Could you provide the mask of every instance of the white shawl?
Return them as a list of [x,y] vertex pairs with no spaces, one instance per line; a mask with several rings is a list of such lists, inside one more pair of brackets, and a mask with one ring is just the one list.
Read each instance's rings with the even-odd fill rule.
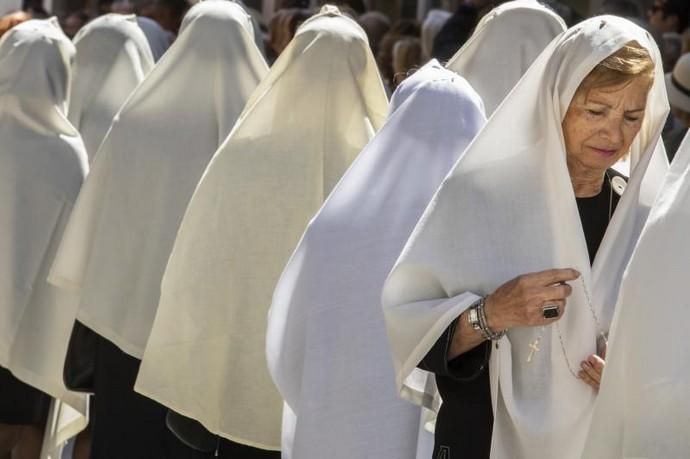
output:
[[686,458],[690,448],[690,341],[687,328],[690,321],[687,286],[690,269],[690,246],[687,242],[690,226],[690,135],[686,137],[677,153],[624,275],[611,333],[603,380],[597,400],[584,457],[599,458]]
[[154,20],[147,17],[137,16],[136,19],[137,23],[144,34],[151,50],[154,62],[158,62],[163,55],[171,45],[175,38],[172,33],[164,29]]
[[70,101],[68,111],[68,118],[81,134],[91,162],[115,115],[127,98],[151,69],[154,63],[150,48],[144,34],[137,24],[135,16],[111,13],[94,19],[79,31],[73,41],[77,51],[76,58],[73,65],[73,77],[70,92]]
[[84,396],[66,390],[62,381],[64,359],[77,305],[75,296],[52,287],[45,280],[70,212],[88,168],[87,158],[80,135],[65,117],[70,76],[70,62],[75,52],[74,47],[59,27],[56,18],[48,20],[31,20],[15,27],[0,40],[0,365],[7,368],[21,380],[65,402],[83,414],[86,409]]
[[449,61],[447,67],[464,77],[480,95],[484,101],[487,117],[491,115],[539,55],[553,39],[566,29],[565,23],[556,13],[534,0],[517,0],[502,4],[485,15],[479,22],[471,37]]
[[[450,323],[478,298],[518,275],[546,269],[572,267],[582,272],[582,280],[575,281],[565,316],[553,326],[543,329],[542,349],[532,363],[526,364],[529,343],[538,335],[540,328],[515,328],[492,351],[490,369],[495,417],[492,448],[493,458],[580,458],[594,400],[594,391],[570,373],[565,356],[576,371],[581,360],[594,352],[598,329],[583,290],[586,284],[599,319],[608,328],[622,273],[668,165],[659,136],[668,111],[661,61],[658,49],[647,32],[627,20],[606,15],[581,22],[551,43],[497,110],[441,186],[412,235],[384,287],[383,300],[399,388]],[[655,80],[649,94],[644,122],[631,148],[633,173],[591,267],[566,162],[561,122],[580,82],[599,62],[633,39],[648,49],[656,64]],[[559,330],[564,341],[565,355],[559,344]],[[414,393],[416,385],[406,386]]]
[[268,70],[253,41],[249,18],[239,5],[229,2],[203,2],[196,5],[187,13],[181,34],[171,48],[121,109],[96,156],[92,169],[75,206],[50,275],[51,283],[80,293],[79,320],[132,356],[142,358],[159,299],[161,279],[183,214],[203,171],[218,146],[230,131],[252,91]]
[[356,23],[330,6],[304,23],[252,97],[235,128],[211,162],[189,205],[163,279],[160,304],[135,389],[180,413],[200,421],[207,429],[231,440],[266,449],[279,449],[282,399],[272,383],[265,361],[266,317],[275,283],[307,224],[346,169],[383,122],[387,108],[385,93],[364,32]]
[[275,291],[269,316],[267,336],[267,356],[270,370],[276,385],[296,416],[295,433],[291,440],[294,459],[345,459],[369,457],[395,459],[416,458],[420,409],[398,397],[380,300],[382,285],[419,217],[455,161],[485,122],[481,100],[468,83],[433,60],[401,84],[394,94],[391,109],[395,109],[385,125],[358,157],[308,227],[285,269]]

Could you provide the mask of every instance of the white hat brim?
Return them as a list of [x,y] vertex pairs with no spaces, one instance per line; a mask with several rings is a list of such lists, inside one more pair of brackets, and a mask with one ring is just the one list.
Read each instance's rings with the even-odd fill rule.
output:
[[665,76],[667,92],[669,100],[671,106],[678,108],[686,112],[690,113],[690,97],[682,92],[676,87],[672,81],[672,73],[667,73]]

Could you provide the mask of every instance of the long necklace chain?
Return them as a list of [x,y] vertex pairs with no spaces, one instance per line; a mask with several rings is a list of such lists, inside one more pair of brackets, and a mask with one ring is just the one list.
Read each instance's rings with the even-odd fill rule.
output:
[[[599,334],[606,346],[608,345],[608,340],[592,302],[590,293],[581,275],[580,279],[587,304],[593,318]],[[573,368],[569,359],[559,324],[559,322],[555,323],[561,350],[569,371],[572,376],[579,379],[577,373]],[[531,362],[536,352],[540,350],[539,345],[546,326],[542,326],[536,339],[529,345],[530,351],[527,360],[528,364]],[[605,173],[609,183],[609,202],[608,221],[610,222],[612,215],[613,189],[612,179],[609,175],[608,170]]]

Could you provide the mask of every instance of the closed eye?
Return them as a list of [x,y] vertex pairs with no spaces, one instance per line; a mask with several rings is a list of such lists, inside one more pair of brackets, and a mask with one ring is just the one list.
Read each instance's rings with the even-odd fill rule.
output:
[[587,109],[586,111],[590,114],[594,116],[600,116],[604,114],[604,112],[599,110]]

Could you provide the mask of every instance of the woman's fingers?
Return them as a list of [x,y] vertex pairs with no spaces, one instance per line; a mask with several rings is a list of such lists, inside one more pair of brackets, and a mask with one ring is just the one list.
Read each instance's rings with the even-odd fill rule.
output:
[[597,390],[599,389],[599,384],[590,377],[583,369],[578,372],[578,376],[583,382]]
[[534,285],[544,287],[575,280],[579,278],[580,274],[577,270],[569,268],[564,269],[552,269],[525,275],[529,276],[531,281],[533,281]]
[[593,354],[581,363],[581,370],[579,376],[588,384],[598,389],[605,366],[605,361],[595,354]]

